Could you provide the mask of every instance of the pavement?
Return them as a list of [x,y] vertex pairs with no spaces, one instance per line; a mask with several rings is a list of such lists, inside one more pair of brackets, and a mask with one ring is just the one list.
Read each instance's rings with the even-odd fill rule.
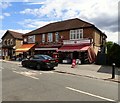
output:
[[[115,78],[113,79],[111,79],[112,75],[112,66],[105,66],[101,65],[89,64],[81,65],[77,65],[73,68],[70,67],[73,65],[69,64],[59,64],[57,68],[56,66],[54,72],[63,73],[74,75],[78,76],[82,76],[96,79],[106,80],[114,82],[116,82],[120,83],[120,68],[115,67]],[[0,61],[12,63],[16,64],[21,65],[21,63],[17,61],[10,61],[0,60]]]
[[110,66],[106,66],[91,64],[80,65],[76,65],[75,68],[71,68],[71,65],[69,64],[59,64],[58,67],[55,68],[55,71],[61,73],[65,73],[74,75],[87,77],[92,78],[98,79],[111,81],[120,83],[120,67],[119,70],[116,66],[115,69],[115,74],[116,74],[114,79],[110,79],[112,78],[112,67]]

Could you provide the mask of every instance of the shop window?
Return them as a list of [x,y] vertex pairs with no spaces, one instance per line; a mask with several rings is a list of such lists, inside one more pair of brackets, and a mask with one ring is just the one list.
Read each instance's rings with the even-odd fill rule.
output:
[[83,29],[78,29],[74,30],[70,30],[70,40],[80,39],[83,38]]
[[5,56],[4,49],[2,51],[2,56]]
[[44,44],[45,40],[45,34],[42,34],[42,41]]
[[8,50],[6,48],[5,52],[5,56],[8,56]]
[[2,53],[0,49],[0,56],[2,56]]
[[53,34],[52,33],[48,33],[48,42],[52,42],[53,40]]

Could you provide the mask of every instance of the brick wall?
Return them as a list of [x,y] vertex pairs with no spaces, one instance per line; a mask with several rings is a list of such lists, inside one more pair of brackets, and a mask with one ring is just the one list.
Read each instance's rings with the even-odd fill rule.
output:
[[[17,40],[16,38],[16,49],[18,48],[22,45],[22,41],[24,40]],[[23,53],[21,52],[17,52],[14,54],[19,55],[19,53]]]
[[100,32],[99,32],[95,30],[94,33],[94,50],[96,54],[97,54],[101,44],[100,37]]
[[[98,31],[94,28],[83,28],[83,38],[92,38],[94,43],[94,50],[97,55],[97,53],[99,49],[100,44],[101,46],[101,42],[100,38],[101,40],[100,36],[100,32]],[[62,36],[62,40],[69,40],[70,38],[70,30],[65,30],[67,31],[60,31],[58,32],[60,36],[61,38]],[[38,34],[40,35],[36,35],[35,40],[36,38],[36,42],[39,43],[37,44],[42,43],[42,34]],[[48,42],[47,37],[48,39],[48,33],[45,33],[45,42]],[[51,43],[55,42],[56,37],[55,39],[55,33],[57,32],[52,32],[53,34],[53,42]]]
[[[59,33],[60,37],[64,38],[62,39],[64,40],[68,40],[69,38],[69,31],[60,31]],[[42,34],[38,35],[36,35],[35,39],[36,37],[36,42],[41,43],[42,41]],[[53,42],[57,41],[56,40],[55,34],[56,32],[51,33],[53,34]],[[49,33],[45,33],[45,42],[49,41],[47,40],[48,34]]]
[[92,28],[84,28],[83,31],[83,38],[90,38],[94,39],[94,29]]

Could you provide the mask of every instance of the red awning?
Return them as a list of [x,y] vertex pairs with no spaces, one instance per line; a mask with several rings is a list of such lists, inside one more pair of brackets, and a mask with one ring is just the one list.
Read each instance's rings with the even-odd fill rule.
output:
[[63,52],[67,52],[80,51],[85,51],[89,49],[90,45],[63,45],[62,47],[57,50]]
[[25,52],[29,50],[34,46],[36,45],[34,44],[23,44],[23,45],[14,51],[19,52]]

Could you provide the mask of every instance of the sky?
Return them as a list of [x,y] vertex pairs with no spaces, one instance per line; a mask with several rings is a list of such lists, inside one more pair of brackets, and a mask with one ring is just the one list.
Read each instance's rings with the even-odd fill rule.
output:
[[45,25],[52,22],[60,21],[74,18],[78,18],[91,23],[93,24],[103,32],[107,35],[107,41],[112,41],[117,43],[119,42],[120,44],[120,39],[118,39],[118,4],[119,0],[15,0],[5,0],[5,3],[4,0],[1,2],[0,3],[0,38],[2,37],[7,30],[11,30],[22,33],[26,33],[36,29]]

